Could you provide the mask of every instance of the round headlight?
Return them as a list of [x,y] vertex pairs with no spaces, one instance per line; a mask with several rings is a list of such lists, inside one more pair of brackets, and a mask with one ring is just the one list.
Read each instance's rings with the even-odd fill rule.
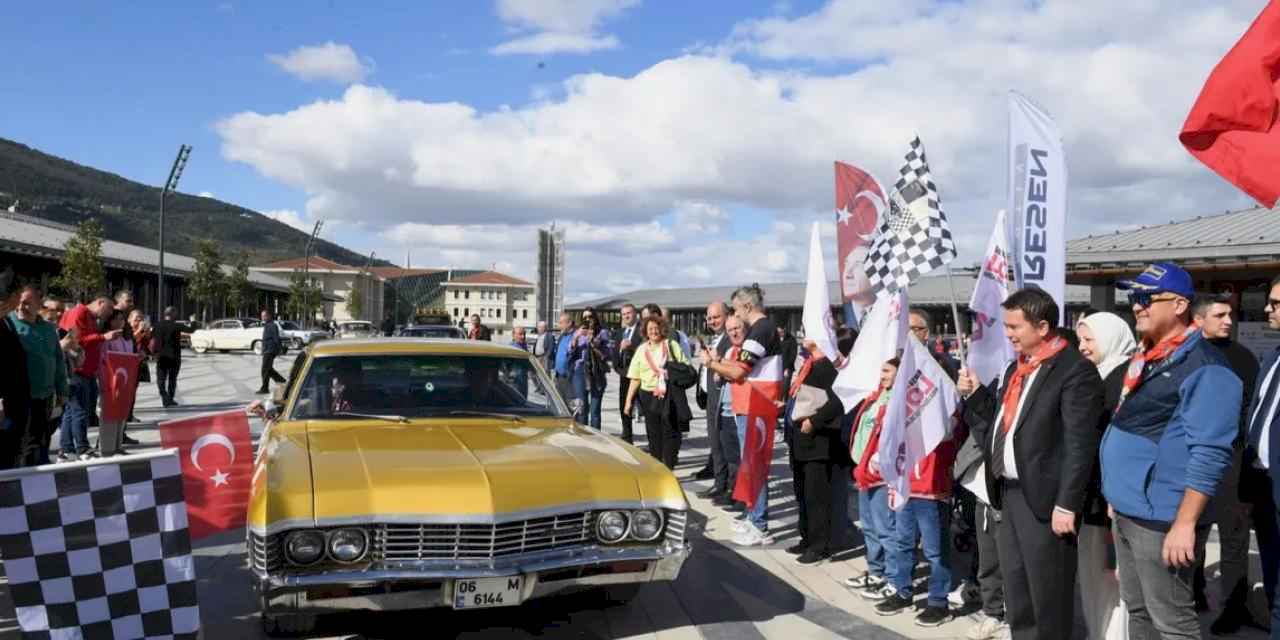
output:
[[314,563],[322,557],[325,551],[325,538],[320,532],[312,530],[307,530],[291,533],[286,540],[285,551],[289,561],[298,565],[308,565]]
[[363,557],[367,548],[367,536],[363,530],[357,529],[340,529],[330,534],[328,546],[329,552],[332,558],[340,562],[354,562]]
[[596,528],[598,537],[604,542],[609,543],[615,543],[621,540],[627,535],[629,522],[626,513],[615,511],[605,511],[599,515]]
[[662,518],[660,514],[653,510],[640,510],[632,513],[631,522],[631,535],[634,539],[646,542],[652,541],[660,536],[662,528]]

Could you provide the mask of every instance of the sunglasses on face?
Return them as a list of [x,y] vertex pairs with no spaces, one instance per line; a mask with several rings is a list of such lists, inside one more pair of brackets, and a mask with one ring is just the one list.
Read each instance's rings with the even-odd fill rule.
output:
[[1129,301],[1131,306],[1138,306],[1144,308],[1150,307],[1153,303],[1171,300],[1177,300],[1179,296],[1172,294],[1163,294],[1138,291],[1130,291],[1128,295]]

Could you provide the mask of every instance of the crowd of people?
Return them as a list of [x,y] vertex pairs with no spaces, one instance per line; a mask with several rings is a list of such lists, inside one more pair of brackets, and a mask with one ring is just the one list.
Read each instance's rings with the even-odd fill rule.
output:
[[[134,308],[132,293],[122,290],[113,297],[102,295],[68,309],[64,301],[45,294],[37,285],[18,286],[10,278],[0,279],[0,356],[8,366],[0,390],[0,469],[96,458],[101,450],[89,440],[89,428],[99,425],[99,403],[108,352],[138,353],[146,356],[133,379],[136,384],[152,381],[149,360],[156,360],[156,381],[164,407],[175,406],[176,381],[181,361],[181,336],[190,330],[176,321],[177,311],[171,307],[164,311],[164,320],[154,325],[143,311]],[[129,446],[139,443],[124,432],[120,441]],[[52,450],[52,436],[60,434],[56,457]],[[131,407],[124,426],[137,420]]]
[[[1247,605],[1250,530],[1257,534],[1267,601],[1274,604],[1280,565],[1280,537],[1270,469],[1280,448],[1270,440],[1279,402],[1276,352],[1263,362],[1231,337],[1233,297],[1197,295],[1186,271],[1164,262],[1117,286],[1127,291],[1136,326],[1111,312],[1088,312],[1073,326],[1059,326],[1060,308],[1049,295],[1034,287],[1012,293],[1004,303],[1004,327],[1017,359],[995,380],[979,380],[941,348],[930,350],[963,399],[945,441],[909,471],[910,495],[894,495],[881,474],[879,443],[900,360],[880,363],[880,387],[847,412],[832,388],[838,370],[812,340],[794,341],[769,318],[759,286],[741,287],[725,302],[711,301],[706,312],[707,337],[696,351],[658,305],[622,305],[621,326],[611,333],[590,308],[577,320],[563,313],[554,332],[540,323],[536,340],[515,342],[541,359],[579,423],[600,429],[600,403],[611,383],[617,384],[623,440],[632,441],[636,419],[642,419],[650,453],[674,469],[690,416],[687,387],[706,414],[710,456],[695,478],[712,481],[698,496],[735,515],[733,543],[746,547],[771,544],[768,488],[749,507],[733,494],[741,468],[749,395],[760,392],[778,405],[800,519],[800,540],[787,549],[801,565],[829,561],[850,521],[844,501],[856,502],[867,570],[845,583],[885,616],[914,609],[917,554],[930,566],[915,624],[932,627],[950,620],[952,606],[976,605],[982,613],[967,638],[1068,638],[1081,617],[1091,638],[1199,638],[1199,614],[1211,607],[1205,594],[1205,546],[1211,525],[1218,525],[1223,596],[1210,630],[1221,636],[1248,626],[1280,630],[1276,606],[1271,621],[1256,619]],[[950,557],[956,535],[972,541],[973,563],[954,573]],[[913,338],[930,345],[929,312],[911,308],[908,322]],[[1266,312],[1272,328],[1280,329],[1279,276],[1270,286]],[[838,328],[838,350],[847,357],[857,337],[856,330]],[[681,367],[701,367],[690,383]]]

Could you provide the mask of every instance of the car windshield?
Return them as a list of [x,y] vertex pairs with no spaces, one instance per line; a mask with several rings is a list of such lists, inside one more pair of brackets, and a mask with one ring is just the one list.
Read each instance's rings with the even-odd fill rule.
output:
[[402,330],[402,336],[407,337],[436,338],[458,338],[461,332],[451,327],[411,327]]
[[301,420],[350,419],[357,414],[414,418],[485,414],[489,413],[521,417],[568,417],[567,409],[551,389],[544,375],[528,357],[519,357],[442,354],[332,356],[316,358],[308,369],[290,417]]
[[279,324],[282,329],[287,330],[298,330],[298,326],[291,321],[281,321]]

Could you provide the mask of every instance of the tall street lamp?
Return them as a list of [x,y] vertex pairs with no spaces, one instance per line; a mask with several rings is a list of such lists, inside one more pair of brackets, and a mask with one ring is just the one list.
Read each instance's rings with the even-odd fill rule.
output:
[[171,171],[160,196],[159,219],[159,238],[158,281],[156,318],[161,318],[165,307],[165,268],[164,264],[165,250],[165,202],[168,192],[176,192],[178,184],[192,149],[190,145],[182,144],[172,166]]

